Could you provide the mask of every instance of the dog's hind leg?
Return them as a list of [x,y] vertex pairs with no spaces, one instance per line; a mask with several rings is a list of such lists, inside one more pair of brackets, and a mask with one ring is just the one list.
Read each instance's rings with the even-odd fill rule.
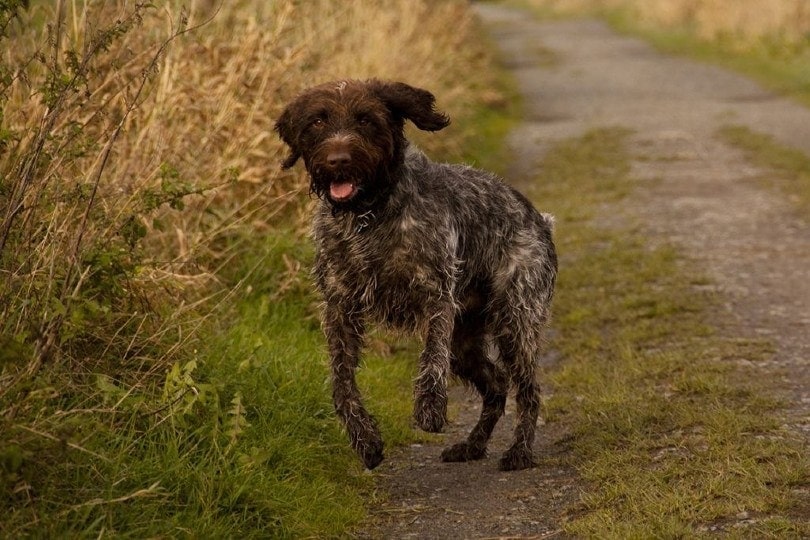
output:
[[510,337],[501,337],[498,341],[504,363],[509,371],[512,382],[516,390],[517,418],[512,445],[503,455],[499,462],[499,470],[518,470],[532,467],[536,465],[533,457],[532,446],[534,441],[540,406],[539,386],[536,380],[535,357],[539,352],[525,346],[525,343],[516,342]]
[[483,313],[468,313],[456,319],[452,344],[451,368],[454,373],[474,386],[483,399],[482,410],[479,420],[470,433],[466,441],[454,445],[445,449],[440,456],[443,461],[452,462],[475,460],[485,457],[487,444],[495,426],[504,412],[509,382],[507,374],[488,358]]
[[[512,444],[502,457],[499,463],[500,470],[519,470],[535,466],[532,449],[540,407],[540,394],[537,379],[537,367],[544,341],[542,335],[546,328],[549,318],[549,310],[556,274],[556,258],[551,244],[532,245],[529,241],[515,248],[503,271],[496,275],[498,279],[497,288],[500,292],[489,306],[493,320],[492,327],[496,333],[496,342],[516,393],[517,417]],[[541,261],[537,265],[526,261]],[[525,257],[535,251],[540,251],[532,256]]]

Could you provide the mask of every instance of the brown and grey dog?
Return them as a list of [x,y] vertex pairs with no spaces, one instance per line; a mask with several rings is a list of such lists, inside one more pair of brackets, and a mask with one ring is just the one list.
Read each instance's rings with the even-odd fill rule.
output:
[[330,353],[334,405],[356,451],[370,470],[383,460],[383,443],[374,418],[365,410],[355,379],[367,321],[420,333],[425,343],[415,384],[414,420],[423,431],[440,432],[446,421],[448,373],[455,374],[476,388],[483,398],[481,417],[466,440],[446,449],[440,457],[445,461],[464,461],[484,458],[489,438],[504,409],[510,383],[515,386],[518,417],[513,442],[498,464],[503,471],[533,467],[532,447],[539,410],[536,364],[549,314],[557,270],[551,217],[537,212],[527,199],[492,174],[465,166],[434,163],[405,139],[403,129],[406,118],[422,130],[437,131],[449,125],[449,118],[436,110],[432,93],[397,82],[347,80],[320,85],[305,91],[286,107],[274,127],[292,151],[282,165],[288,169],[301,157],[311,178],[311,189],[321,200],[314,221],[315,258],[314,275],[325,300],[324,327]]

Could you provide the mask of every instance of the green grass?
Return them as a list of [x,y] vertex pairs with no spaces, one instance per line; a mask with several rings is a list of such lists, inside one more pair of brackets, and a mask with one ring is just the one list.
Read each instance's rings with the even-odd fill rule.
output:
[[459,159],[476,167],[502,174],[506,172],[508,165],[508,150],[504,142],[507,135],[515,126],[521,114],[523,103],[514,82],[503,76],[499,81],[499,90],[492,103],[487,106],[477,108],[467,125],[462,128],[469,132],[464,138],[472,143],[464,148]]
[[774,141],[772,137],[756,132],[745,126],[726,126],[718,131],[718,136],[726,142],[743,150],[748,160],[765,170],[761,178],[762,182],[769,187],[777,189],[786,194],[790,200],[797,204],[801,211],[806,216],[810,215],[810,157],[798,150],[786,147]]
[[629,158],[623,146],[624,130],[606,129],[562,143],[547,156],[532,195],[539,206],[556,214],[560,271],[552,346],[562,353],[561,365],[550,373],[555,392],[546,404],[546,415],[571,435],[560,443],[571,447],[570,459],[587,483],[579,508],[573,510],[565,529],[578,537],[615,538],[692,537],[710,533],[713,527],[739,537],[795,537],[810,533],[807,503],[803,508],[795,490],[807,489],[810,466],[797,441],[780,429],[779,406],[756,381],[756,371],[746,371],[737,360],[762,361],[771,355],[770,343],[721,336],[713,326],[717,299],[705,292],[707,279],[684,269],[689,262],[672,247],[651,247],[642,232],[631,226],[613,228],[594,224],[602,213],[614,212],[612,205],[633,191]]
[[[26,476],[39,488],[37,505],[27,505],[23,499],[5,501],[1,536],[92,537],[111,535],[126,537],[335,537],[361,521],[374,492],[372,478],[364,472],[334,417],[324,345],[306,267],[312,256],[308,241],[291,232],[280,231],[245,250],[238,275],[247,275],[240,299],[208,322],[196,357],[168,372],[163,396],[157,396],[154,403],[127,399],[125,387],[105,376],[95,382],[108,402],[92,404],[94,411],[53,422],[64,435],[61,452],[51,446],[43,450],[60,455],[59,474],[48,473],[47,483],[36,478],[35,456],[25,456],[24,465],[14,469],[13,451],[4,447],[5,481],[12,474]],[[368,354],[360,379],[389,448],[417,438],[410,428],[411,381],[415,370],[414,354],[406,345],[394,354]],[[88,424],[103,407],[109,409],[109,423]],[[43,403],[43,412],[50,414],[69,405]],[[288,268],[289,261],[303,261],[303,269]]]

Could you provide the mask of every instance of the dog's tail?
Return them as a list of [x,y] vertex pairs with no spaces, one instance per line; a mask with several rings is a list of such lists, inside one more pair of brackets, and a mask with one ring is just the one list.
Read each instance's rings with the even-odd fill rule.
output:
[[540,213],[540,214],[542,218],[548,226],[549,230],[553,232],[555,227],[555,218],[552,214],[546,213]]

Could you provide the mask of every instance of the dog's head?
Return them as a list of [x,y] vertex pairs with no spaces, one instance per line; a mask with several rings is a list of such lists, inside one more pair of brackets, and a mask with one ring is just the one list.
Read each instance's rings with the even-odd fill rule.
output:
[[337,209],[359,210],[370,206],[390,189],[391,173],[403,160],[405,141],[403,129],[405,120],[410,120],[420,129],[430,131],[440,130],[449,124],[449,118],[434,109],[435,98],[430,92],[398,82],[344,80],[320,85],[304,91],[285,108],[275,125],[275,129],[290,149],[290,153],[283,163],[284,168],[292,167],[301,157],[311,178],[311,188],[318,196],[327,200]]

